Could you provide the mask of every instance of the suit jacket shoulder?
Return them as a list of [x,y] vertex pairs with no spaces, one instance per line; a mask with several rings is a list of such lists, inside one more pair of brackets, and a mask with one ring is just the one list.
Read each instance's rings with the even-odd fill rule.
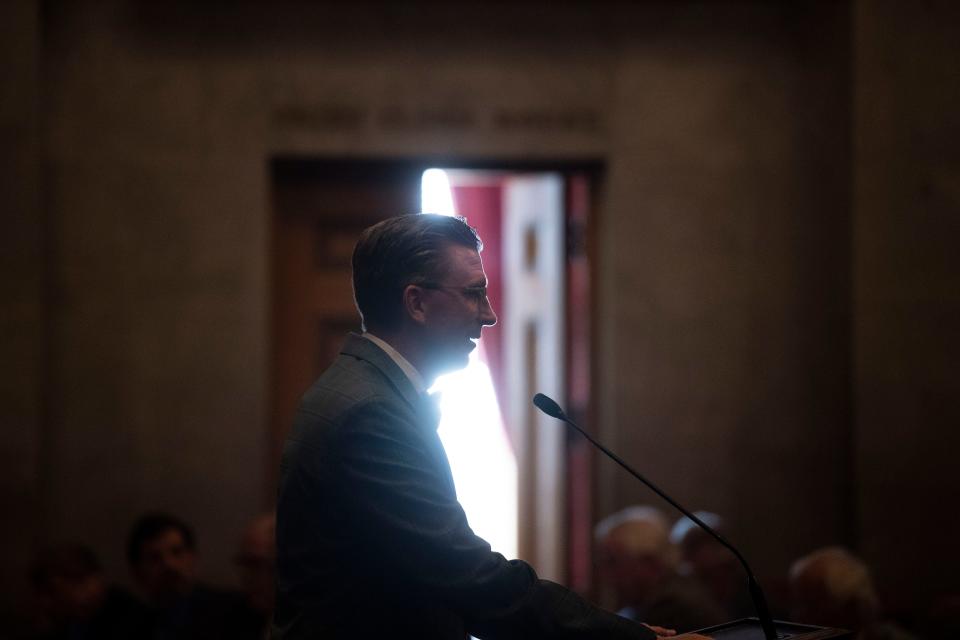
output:
[[652,631],[598,609],[558,585],[539,580],[529,564],[504,559],[473,533],[457,500],[447,460],[436,432],[436,417],[397,365],[378,346],[358,336],[350,336],[339,358],[306,393],[283,454],[277,516],[278,590],[273,637],[281,639],[305,638],[412,637],[462,640],[466,634],[506,638],[592,637],[601,630],[611,638],[652,638]]
[[376,401],[401,404],[405,403],[411,411],[416,411],[422,400],[411,382],[395,362],[374,343],[356,334],[350,334],[337,360],[321,376],[304,395],[299,411],[332,419],[356,405]]

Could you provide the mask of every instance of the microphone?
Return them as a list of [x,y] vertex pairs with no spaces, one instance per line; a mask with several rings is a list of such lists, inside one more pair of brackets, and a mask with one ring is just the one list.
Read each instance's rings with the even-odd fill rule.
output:
[[542,393],[537,393],[533,399],[533,404],[545,414],[568,424],[585,437],[588,441],[663,499],[699,526],[726,548],[737,558],[747,575],[749,591],[766,640],[778,640],[778,635],[763,592],[747,562],[737,549],[717,532],[692,513],[678,503],[626,463],[622,459],[592,437],[568,417],[558,403]]

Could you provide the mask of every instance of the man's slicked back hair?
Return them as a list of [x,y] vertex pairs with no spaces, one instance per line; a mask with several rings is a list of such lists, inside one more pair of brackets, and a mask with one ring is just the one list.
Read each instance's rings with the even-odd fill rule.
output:
[[365,229],[353,250],[352,262],[354,299],[366,331],[373,327],[395,327],[401,318],[402,294],[407,285],[439,282],[445,270],[445,249],[452,244],[464,246],[479,252],[482,248],[482,243],[474,230],[461,217],[425,213],[396,216]]

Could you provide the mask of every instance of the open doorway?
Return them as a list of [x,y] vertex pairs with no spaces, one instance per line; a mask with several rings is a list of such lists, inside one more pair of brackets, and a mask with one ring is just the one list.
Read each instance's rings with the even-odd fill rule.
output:
[[565,404],[573,417],[590,425],[590,312],[590,241],[593,224],[593,200],[600,174],[599,165],[545,164],[523,166],[418,160],[325,160],[285,158],[272,162],[273,190],[272,356],[269,477],[274,480],[282,444],[301,394],[334,358],[347,331],[360,331],[350,286],[350,252],[361,229],[388,216],[419,211],[462,215],[481,235],[491,301],[501,321],[486,330],[468,368],[437,381],[443,393],[441,435],[454,471],[458,495],[473,529],[506,556],[527,559],[542,575],[584,591],[590,588],[590,528],[592,521],[592,472],[589,453],[577,439],[568,441],[562,426],[536,412],[529,400],[539,390]]

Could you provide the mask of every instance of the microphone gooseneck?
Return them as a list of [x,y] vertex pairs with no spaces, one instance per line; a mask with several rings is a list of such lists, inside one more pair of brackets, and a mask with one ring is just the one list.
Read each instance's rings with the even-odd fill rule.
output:
[[592,437],[568,417],[558,403],[544,394],[538,392],[533,399],[533,404],[545,414],[565,422],[585,437],[588,441],[675,508],[709,534],[734,555],[742,566],[747,576],[749,590],[766,640],[777,640],[778,636],[762,590],[746,560],[735,547],[716,531],[710,527],[699,518],[678,503],[654,484],[632,468],[618,456]]

